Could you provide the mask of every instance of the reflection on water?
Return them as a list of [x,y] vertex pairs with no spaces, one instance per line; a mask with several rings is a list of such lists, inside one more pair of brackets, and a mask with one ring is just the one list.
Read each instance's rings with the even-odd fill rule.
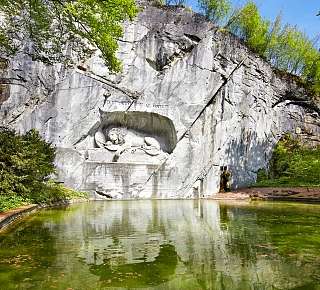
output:
[[[105,259],[103,264],[90,266],[90,272],[98,276],[104,287],[110,285],[120,287],[144,287],[162,284],[170,279],[175,272],[178,260],[177,259],[177,255],[174,245],[166,244],[160,246],[160,250],[158,256],[152,261],[147,262],[147,257],[139,262],[137,263],[125,263],[121,258],[121,254],[119,257],[120,259],[115,263],[119,264],[114,267],[112,266],[111,259]],[[124,262],[122,265],[121,261]]]
[[0,289],[135,289],[139,288],[150,289],[282,289],[320,289],[320,206],[314,205],[275,203],[220,203],[213,201],[108,201],[76,205],[63,209],[45,210],[31,216],[17,224],[5,233],[0,234]]

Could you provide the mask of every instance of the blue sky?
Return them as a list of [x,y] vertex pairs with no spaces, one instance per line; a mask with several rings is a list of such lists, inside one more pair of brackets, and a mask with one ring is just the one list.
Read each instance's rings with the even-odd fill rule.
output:
[[[320,34],[320,16],[315,16],[320,9],[320,0],[254,0],[257,4],[263,16],[273,21],[280,11],[282,12],[282,18],[284,23],[289,23],[293,25],[297,25],[301,30],[306,32],[311,38],[313,38]],[[246,0],[231,0],[234,6],[238,7],[242,4],[246,2]],[[197,0],[188,0],[188,5],[193,7],[195,11],[197,9]]]

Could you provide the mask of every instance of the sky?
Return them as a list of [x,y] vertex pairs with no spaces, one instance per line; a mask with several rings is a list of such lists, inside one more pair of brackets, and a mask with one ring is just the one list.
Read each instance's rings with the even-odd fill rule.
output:
[[[320,16],[317,17],[316,15],[320,10],[320,0],[254,0],[257,4],[262,15],[266,18],[270,20],[274,20],[281,10],[282,14],[283,23],[288,23],[293,25],[297,25],[300,29],[308,34],[310,38],[314,38],[320,34]],[[197,10],[197,0],[188,0],[188,5],[192,7],[195,10]],[[246,0],[231,0],[234,6],[237,7],[246,2]]]

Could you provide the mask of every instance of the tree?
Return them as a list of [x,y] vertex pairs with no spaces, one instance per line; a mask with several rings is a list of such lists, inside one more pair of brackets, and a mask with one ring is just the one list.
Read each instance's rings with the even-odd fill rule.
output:
[[231,4],[229,0],[198,0],[198,2],[199,6],[206,18],[214,22],[215,23],[219,23],[224,20],[230,11],[231,9]]
[[115,54],[118,47],[117,40],[122,36],[123,30],[121,25],[123,21],[127,19],[132,20],[138,11],[134,0],[0,0],[0,12],[3,16],[2,24],[0,28],[0,54],[9,57],[20,51],[27,53],[35,60],[39,60],[49,64],[57,62],[69,62],[76,57],[81,59],[91,53],[93,49],[98,48],[101,52],[106,64],[110,70],[117,71],[121,70],[121,65]]
[[261,55],[261,56],[265,56],[267,49],[269,37],[270,22],[262,18],[256,5],[254,2],[249,1],[242,9],[240,9],[233,22],[231,26],[231,30],[242,39],[243,39],[250,48],[255,52]]
[[277,16],[274,22],[263,19],[255,3],[249,0],[242,8],[235,12],[229,20],[226,27],[232,32],[243,40],[249,48],[271,63],[275,67],[281,70],[300,76],[302,81],[307,82],[311,91],[316,95],[320,95],[320,54],[317,48],[318,39],[310,40],[307,35],[299,30],[296,26],[287,25],[282,25],[281,20],[281,14]]
[[37,193],[42,187],[43,183],[49,175],[55,172],[54,164],[55,150],[51,145],[47,143],[42,139],[37,131],[32,130],[23,135],[16,134],[15,131],[4,128],[1,128],[0,133],[0,195],[16,195],[26,197]]
[[18,134],[14,131],[7,128],[0,127],[0,212],[12,208],[19,206],[24,203],[45,203],[49,204],[53,202],[62,201],[72,198],[86,197],[86,194],[74,191],[65,187],[61,184],[55,182],[48,178],[55,173],[54,161],[55,155],[55,148],[49,143],[42,139],[38,132],[33,129],[23,135]]

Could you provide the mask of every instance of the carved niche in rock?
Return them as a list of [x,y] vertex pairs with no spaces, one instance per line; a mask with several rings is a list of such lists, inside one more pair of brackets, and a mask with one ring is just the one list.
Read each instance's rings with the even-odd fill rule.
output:
[[115,157],[119,157],[122,153],[129,150],[134,154],[136,150],[142,150],[147,154],[151,156],[156,156],[162,153],[161,147],[159,142],[155,138],[148,136],[142,136],[137,132],[135,132],[126,128],[116,127],[112,127],[104,130],[100,130],[96,132],[95,137],[95,142],[99,148],[104,148],[110,151],[115,151]]
[[109,112],[107,113],[102,113],[101,124],[94,137],[96,146],[115,153],[112,161],[117,161],[122,153],[129,152],[133,154],[142,152],[150,156],[163,156],[172,152],[176,142],[176,135],[172,121],[165,117],[154,113],[142,112]]

